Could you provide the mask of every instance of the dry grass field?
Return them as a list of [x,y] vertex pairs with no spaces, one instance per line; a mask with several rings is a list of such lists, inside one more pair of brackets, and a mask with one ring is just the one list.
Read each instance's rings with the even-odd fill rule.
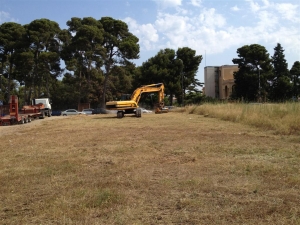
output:
[[0,224],[63,224],[67,225],[120,224],[132,225],[169,224],[183,225],[202,224],[243,224],[247,225],[278,224],[300,224],[300,135],[283,135],[239,123],[183,112],[172,112],[164,114],[145,114],[140,118],[129,116],[118,120],[114,114],[66,117],[52,117],[22,125],[0,128]]

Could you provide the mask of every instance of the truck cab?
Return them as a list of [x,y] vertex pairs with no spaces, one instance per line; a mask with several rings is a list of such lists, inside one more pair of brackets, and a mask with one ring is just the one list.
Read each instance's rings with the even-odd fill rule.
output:
[[52,115],[52,110],[51,103],[49,98],[39,98],[37,99],[33,99],[32,101],[32,105],[43,104],[45,107],[45,115],[49,117]]

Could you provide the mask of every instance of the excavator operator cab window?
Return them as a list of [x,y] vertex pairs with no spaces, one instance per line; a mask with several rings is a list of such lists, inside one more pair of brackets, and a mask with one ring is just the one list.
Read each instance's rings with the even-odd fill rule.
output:
[[131,95],[129,94],[122,94],[121,97],[121,101],[131,100]]

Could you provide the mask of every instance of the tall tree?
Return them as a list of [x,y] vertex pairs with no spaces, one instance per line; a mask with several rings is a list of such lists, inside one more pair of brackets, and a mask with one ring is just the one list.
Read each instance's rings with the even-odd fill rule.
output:
[[123,94],[131,93],[135,90],[136,86],[133,87],[133,75],[136,69],[135,65],[130,63],[131,64],[129,64],[125,66],[117,66],[112,68],[111,72],[111,76],[109,82],[109,88],[106,93],[107,99],[111,100],[115,99],[119,99],[121,98]]
[[[160,83],[164,83],[165,87],[165,93],[169,95],[169,96],[174,96],[174,95],[178,98],[182,99],[182,78],[181,74],[183,67],[183,62],[176,58],[175,50],[167,48],[168,49],[161,50],[153,57],[152,57],[142,64],[142,65],[139,69],[136,79],[138,83],[137,87],[138,86],[145,84]],[[169,103],[172,104],[172,97],[171,98]]]
[[[103,36],[104,32],[101,22],[93,18],[87,17],[82,19],[74,17],[67,22],[69,34],[65,33],[62,34],[64,40],[68,41],[64,46],[61,56],[65,60],[68,71],[72,71],[75,78],[77,90],[79,92],[77,101],[86,103],[86,102],[90,103],[96,98],[94,89],[93,82],[97,79],[100,74],[101,77],[102,73],[101,68],[103,64],[103,58],[105,55],[105,50],[102,45],[103,41]],[[98,82],[102,82],[102,79],[99,79]]]
[[269,87],[268,80],[272,73],[272,67],[271,60],[267,51],[263,46],[256,44],[246,45],[242,47],[237,49],[237,53],[239,58],[235,58],[231,61],[235,64],[238,64],[239,70],[234,74],[235,82],[235,94],[237,98],[241,98],[248,101],[260,100],[261,99],[266,99]]
[[101,103],[100,103],[103,108],[105,107],[106,96],[110,75],[111,77],[112,68],[116,66],[125,66],[130,60],[139,58],[139,52],[140,48],[138,43],[139,39],[131,33],[129,31],[128,27],[126,23],[120,20],[116,20],[110,17],[102,17],[100,20],[104,30],[104,37],[102,45],[105,49],[105,54],[103,58],[104,68],[104,72],[103,93]]
[[[59,26],[56,22],[45,19],[39,19],[33,21],[29,24],[25,26],[27,33],[28,40],[30,45],[30,51],[33,53],[34,63],[32,74],[27,74],[31,78],[25,80],[30,80],[30,89],[28,98],[30,98],[33,91],[36,98],[42,94],[50,97],[49,88],[50,83],[51,79],[55,79],[59,76],[61,71],[60,66],[60,46],[59,35],[61,31]],[[37,86],[37,92],[34,91]]]
[[[176,53],[178,59],[182,60],[183,64],[182,74],[182,86],[184,95],[186,91],[185,90],[189,88],[191,92],[190,88],[193,87],[202,86],[202,85],[198,79],[196,79],[196,74],[198,70],[200,64],[203,58],[202,55],[196,55],[196,51],[192,49],[187,47],[182,47],[184,48],[179,48]],[[196,88],[194,88],[193,92],[197,92]],[[183,95],[183,100],[185,97],[185,95],[184,97]]]
[[1,68],[0,73],[4,75],[5,78],[7,78],[7,82],[6,97],[6,101],[8,102],[11,92],[11,88],[12,82],[15,77],[16,65],[16,60],[17,56],[24,43],[25,30],[24,27],[19,24],[12,22],[7,22],[9,23],[4,23],[0,25],[0,50]]
[[172,105],[173,103],[173,96],[175,95],[179,103],[182,105],[185,91],[190,85],[200,85],[200,82],[196,78],[196,74],[198,70],[199,64],[201,63],[202,57],[195,54],[195,51],[187,47],[179,48],[176,52],[172,49],[168,49],[160,50],[156,55],[145,62],[139,67],[139,71],[136,78],[141,84],[158,83],[163,82],[166,88],[166,92],[169,96],[169,104]]
[[34,54],[26,48],[27,49],[16,56],[16,74],[15,78],[23,88],[22,97],[20,100],[25,104],[29,104],[30,100],[30,96],[28,95],[27,94],[28,90],[30,90],[30,85],[32,81],[34,64]]
[[284,50],[280,44],[278,43],[276,47],[274,49],[274,54],[272,57],[273,68],[273,72],[272,76],[269,81],[270,85],[270,91],[269,96],[271,100],[276,101],[283,101],[291,98],[292,94],[292,85],[287,63],[285,58],[284,51]]
[[293,86],[293,90],[292,92],[294,97],[299,97],[300,93],[300,61],[295,61],[290,71],[291,76],[292,78]]

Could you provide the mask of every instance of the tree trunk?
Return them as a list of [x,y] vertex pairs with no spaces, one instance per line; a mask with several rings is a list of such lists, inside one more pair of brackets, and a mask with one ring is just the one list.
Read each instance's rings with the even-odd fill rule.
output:
[[80,78],[79,85],[79,93],[80,93],[78,97],[78,105],[80,103],[81,97],[81,76],[82,78],[81,73],[81,69],[79,72],[79,80]]
[[11,84],[11,79],[12,67],[12,63],[10,63],[9,71],[8,78],[8,85],[7,83],[8,87],[7,86],[8,93],[8,97],[7,102],[11,101],[10,100],[10,96]]
[[26,100],[29,105],[30,103],[32,92],[32,86],[31,86],[28,91],[27,99]]
[[173,104],[173,93],[171,93],[169,97],[169,102],[171,107]]
[[104,79],[103,88],[102,99],[100,104],[101,108],[105,109],[106,107],[105,108],[106,99],[107,83],[108,83],[110,71],[110,65],[106,65],[105,68],[106,69],[106,73],[104,74],[105,78]]
[[50,77],[46,76],[46,85],[47,93],[47,97],[50,98],[50,94],[49,85],[49,78]]
[[101,108],[105,108],[105,104],[106,100],[105,95],[106,97],[107,84],[109,76],[108,74],[105,74],[105,77],[103,85],[103,91],[102,95],[101,104],[100,103]]

